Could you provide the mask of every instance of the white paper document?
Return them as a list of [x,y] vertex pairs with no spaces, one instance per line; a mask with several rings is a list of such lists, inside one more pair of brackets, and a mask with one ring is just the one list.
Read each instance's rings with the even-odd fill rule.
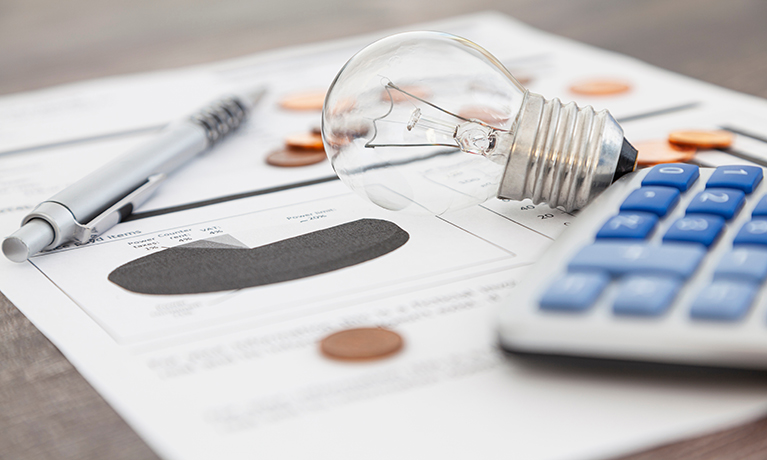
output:
[[[320,113],[281,110],[277,101],[290,93],[326,89],[347,58],[382,34],[264,54],[229,62],[155,74],[107,79],[0,98],[0,235],[10,235],[33,207],[67,185],[156,134],[160,128],[229,89],[262,84],[269,91],[241,131],[177,171],[133,216],[88,245],[67,247],[41,254],[22,265],[0,260],[0,289],[61,351],[158,454],[167,459],[336,458],[391,459],[466,458],[572,459],[608,457],[747,420],[767,410],[767,390],[757,380],[677,378],[530,366],[503,355],[497,347],[496,315],[499,305],[514,301],[514,289],[532,263],[576,216],[541,205],[496,200],[437,217],[385,211],[358,197],[338,180],[327,162],[300,168],[277,168],[263,161],[289,135],[319,127]],[[672,129],[726,128],[737,135],[729,151],[701,151],[695,160],[702,165],[767,163],[767,102],[666,72],[634,60],[547,35],[499,15],[485,14],[408,28],[442,30],[470,38],[493,53],[535,93],[610,109],[631,141],[664,139]],[[386,359],[367,362],[336,362],[320,354],[318,340],[336,331],[361,326],[386,326],[404,337],[404,350]],[[611,77],[631,82],[632,92],[609,97],[578,97],[567,90],[573,82],[590,77]]]

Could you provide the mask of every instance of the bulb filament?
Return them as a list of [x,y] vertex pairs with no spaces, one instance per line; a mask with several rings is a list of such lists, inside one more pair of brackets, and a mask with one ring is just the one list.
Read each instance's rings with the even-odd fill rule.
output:
[[[389,97],[390,106],[386,114],[373,120],[374,131],[373,138],[364,145],[368,148],[385,147],[414,147],[435,146],[454,147],[468,153],[486,156],[491,154],[497,143],[496,129],[478,120],[465,118],[453,113],[419,97],[409,93],[388,81],[384,87]],[[415,106],[404,126],[409,133],[414,130],[422,131],[427,142],[389,143],[375,143],[378,132],[377,122],[384,121],[397,121],[387,119],[394,110],[394,99],[389,91],[397,91],[411,99],[419,101],[436,110],[441,114],[447,115],[450,121],[423,114],[421,108]],[[440,142],[436,139],[440,137],[452,139],[453,143]]]

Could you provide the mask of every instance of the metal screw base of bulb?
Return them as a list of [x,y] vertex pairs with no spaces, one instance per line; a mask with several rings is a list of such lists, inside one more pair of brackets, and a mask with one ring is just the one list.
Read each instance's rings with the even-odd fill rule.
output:
[[625,142],[622,129],[611,115],[605,110],[597,112],[590,106],[580,108],[573,102],[563,105],[559,99],[546,100],[542,96],[532,93],[527,93],[516,124],[509,156],[498,193],[499,198],[515,200],[531,199],[535,204],[543,203],[569,211],[582,208],[624,173],[633,169],[636,159],[636,151]]

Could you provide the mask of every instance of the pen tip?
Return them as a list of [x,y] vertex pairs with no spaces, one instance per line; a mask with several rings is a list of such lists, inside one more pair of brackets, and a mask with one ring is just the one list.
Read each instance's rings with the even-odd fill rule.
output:
[[20,228],[10,236],[5,239],[2,244],[2,251],[8,259],[14,262],[23,262],[33,255],[39,252],[53,243],[55,235],[53,228],[48,222],[38,218],[33,218],[27,222]]
[[8,259],[14,262],[23,262],[29,258],[29,249],[23,241],[15,237],[7,237],[2,244],[2,251]]

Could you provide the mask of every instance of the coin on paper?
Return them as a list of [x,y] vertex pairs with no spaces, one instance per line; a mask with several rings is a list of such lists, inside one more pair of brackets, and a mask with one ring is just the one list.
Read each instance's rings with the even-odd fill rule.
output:
[[384,101],[388,101],[390,100],[395,103],[399,103],[409,101],[414,97],[420,99],[426,99],[432,94],[426,87],[418,86],[398,86],[399,90],[392,88],[386,88],[382,93],[380,98]]
[[650,166],[665,163],[677,163],[690,161],[694,156],[697,150],[693,147],[679,146],[672,144],[665,140],[652,140],[633,143],[638,152],[637,157],[637,165]]
[[289,110],[303,111],[316,110],[322,110],[326,92],[324,91],[313,91],[309,92],[295,93],[282,98],[279,103],[282,108]]
[[516,81],[522,85],[527,85],[532,82],[533,78],[534,77],[523,74],[517,74],[512,71],[512,74],[516,80]]
[[609,79],[593,79],[589,80],[585,80],[572,85],[570,91],[577,94],[593,96],[615,95],[627,92],[631,90],[631,85],[625,81]]
[[726,148],[731,146],[734,138],[733,134],[727,131],[721,130],[691,130],[687,131],[675,131],[670,134],[668,140],[673,144],[692,147],[696,147],[702,149]]
[[509,116],[498,111],[490,108],[479,106],[465,106],[458,113],[458,115],[466,119],[472,119],[481,121],[492,126],[497,126],[502,124],[509,120]]
[[266,157],[266,162],[272,166],[287,167],[297,167],[310,165],[322,162],[326,157],[324,151],[299,151],[288,149],[278,150],[273,152]]
[[355,328],[341,331],[331,334],[320,341],[320,350],[325,356],[333,359],[346,360],[371,360],[384,358],[393,355],[403,347],[403,338],[395,332],[384,328]]
[[324,150],[323,142],[321,134],[307,133],[301,133],[288,136],[285,140],[286,145],[290,148],[303,150],[318,151]]

